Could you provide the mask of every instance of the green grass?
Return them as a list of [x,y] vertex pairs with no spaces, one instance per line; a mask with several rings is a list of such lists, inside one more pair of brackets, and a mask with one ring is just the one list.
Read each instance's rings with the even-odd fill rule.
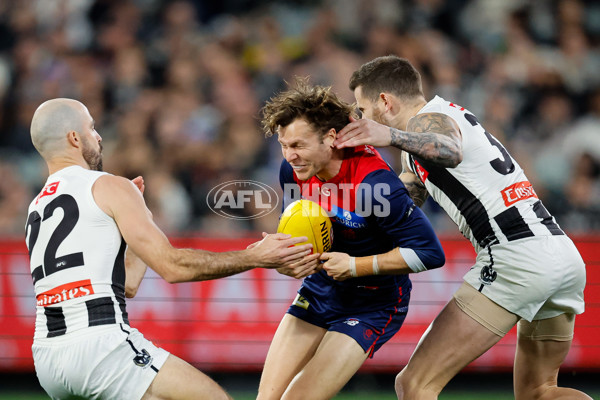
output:
[[[514,400],[512,393],[498,392],[462,392],[454,391],[440,395],[439,400]],[[342,393],[335,397],[335,400],[395,400],[397,399],[394,393],[385,392],[357,392],[353,393]],[[47,396],[37,393],[15,392],[0,392],[0,400],[48,400]],[[239,392],[231,391],[230,393],[235,400],[255,400],[255,393]],[[588,393],[593,399],[600,399],[600,392]]]

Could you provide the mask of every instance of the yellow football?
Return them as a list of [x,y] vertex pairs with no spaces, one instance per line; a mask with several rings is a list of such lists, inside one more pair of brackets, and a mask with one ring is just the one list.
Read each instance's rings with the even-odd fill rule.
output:
[[313,245],[313,253],[322,253],[330,250],[332,245],[332,226],[330,218],[324,209],[316,203],[309,200],[302,199],[295,201],[288,206],[281,215],[277,231],[283,233],[289,234],[295,237],[302,236],[306,236],[308,241],[300,244],[309,243]]

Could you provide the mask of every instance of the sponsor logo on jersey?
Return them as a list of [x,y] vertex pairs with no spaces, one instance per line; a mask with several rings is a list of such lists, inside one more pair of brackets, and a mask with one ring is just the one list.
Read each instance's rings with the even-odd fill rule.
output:
[[35,204],[38,204],[39,201],[42,197],[56,194],[58,186],[60,182],[59,181],[48,184],[44,187],[38,196]]
[[341,218],[338,216],[336,216],[335,219],[338,222],[347,227],[356,229],[357,228],[364,228],[366,227],[366,223],[355,222],[350,219],[351,220],[349,220],[345,218]]
[[428,176],[428,171],[424,169],[418,161],[414,160],[414,163],[416,171],[420,178],[422,182],[425,182]]
[[519,201],[530,198],[538,198],[538,197],[529,181],[522,181],[514,184],[503,189],[501,192],[504,202],[507,207],[512,205]]
[[39,294],[36,297],[37,306],[46,307],[68,300],[93,294],[94,292],[90,279],[85,280],[68,283]]
[[350,326],[355,326],[359,324],[360,322],[360,320],[355,318],[348,318],[344,323]]
[[294,300],[292,304],[293,305],[304,309],[307,310],[310,304],[304,297],[299,294],[298,294]]

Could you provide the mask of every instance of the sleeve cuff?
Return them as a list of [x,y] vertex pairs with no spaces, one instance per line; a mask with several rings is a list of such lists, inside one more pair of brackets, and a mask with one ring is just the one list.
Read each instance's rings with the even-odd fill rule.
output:
[[414,250],[407,248],[399,248],[399,251],[408,266],[413,272],[418,273],[427,270],[427,269]]

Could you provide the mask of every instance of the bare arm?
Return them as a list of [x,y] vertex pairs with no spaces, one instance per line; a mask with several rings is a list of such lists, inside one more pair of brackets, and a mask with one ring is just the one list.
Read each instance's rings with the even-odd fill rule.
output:
[[146,263],[139,258],[129,247],[126,252],[125,259],[126,278],[125,283],[125,296],[128,298],[133,298],[136,294],[147,269]]
[[404,150],[421,158],[434,163],[440,166],[454,168],[462,161],[462,136],[457,124],[453,119],[444,114],[438,113],[425,113],[416,115],[410,119],[407,125],[407,131],[390,128],[391,138],[391,145]]
[[278,268],[298,261],[310,252],[310,245],[290,246],[303,242],[306,238],[294,238],[281,234],[269,235],[252,248],[240,251],[224,252],[215,252],[191,249],[177,249],[172,246],[165,235],[155,224],[139,190],[127,179],[111,175],[107,175],[98,179],[93,188],[94,197],[99,206],[114,219],[124,239],[135,253],[149,266],[168,282],[177,282],[207,280],[228,276],[258,267]]
[[402,172],[399,177],[408,191],[410,196],[416,205],[420,207],[424,204],[429,194],[425,186],[421,181],[418,176],[411,171],[407,163],[408,161],[407,153],[403,152],[401,156]]
[[[323,253],[320,260],[324,261],[323,268],[329,276],[338,281],[342,281],[353,277],[351,269],[351,256],[345,253],[331,252],[333,253]],[[404,274],[408,274],[414,272],[408,265],[397,248],[388,252],[377,255],[377,274],[385,275]],[[354,269],[356,273],[354,277],[359,276],[375,275],[374,266],[374,256],[365,256],[363,257],[354,257]]]
[[[128,298],[133,298],[136,294],[147,269],[147,265],[128,247],[125,256],[125,268],[126,272],[125,289],[125,296]],[[138,189],[143,196],[145,190],[144,177],[138,176],[131,181]]]
[[459,127],[453,119],[444,114],[436,113],[426,113],[416,115],[409,120],[406,131],[386,126],[367,119],[353,120],[339,132],[334,143],[338,148],[347,147],[354,147],[360,145],[368,144],[379,147],[391,145],[426,160],[446,168],[455,168],[462,160],[462,137]]

